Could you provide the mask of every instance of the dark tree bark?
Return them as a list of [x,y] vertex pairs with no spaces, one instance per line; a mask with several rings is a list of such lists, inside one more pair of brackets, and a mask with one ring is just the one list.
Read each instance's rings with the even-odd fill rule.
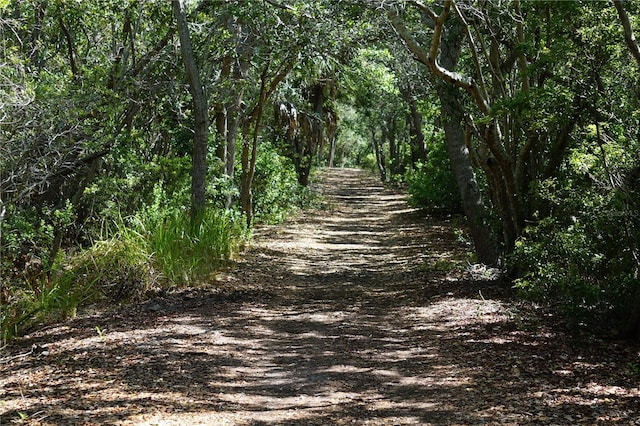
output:
[[391,117],[386,124],[386,138],[388,142],[389,147],[390,163],[390,171],[392,175],[401,174],[400,142],[397,137],[397,125],[395,117]]
[[409,140],[411,159],[411,166],[413,166],[420,161],[425,161],[427,158],[427,153],[425,141],[425,136],[422,130],[423,118],[418,109],[415,98],[410,94],[405,98],[409,107],[409,122],[410,142]]
[[[441,80],[437,89],[441,105],[441,112],[447,143],[447,148],[461,196],[463,209],[469,222],[469,230],[476,249],[479,262],[490,265],[498,264],[499,252],[495,237],[488,223],[488,213],[485,207],[480,189],[476,178],[468,148],[465,142],[464,127],[465,120],[463,107],[459,104],[460,94],[460,89]],[[458,59],[461,45],[464,35],[461,29],[451,28],[442,39],[440,58],[441,64],[445,69],[454,69]]]
[[476,178],[469,152],[465,142],[464,130],[461,124],[464,120],[462,107],[457,100],[459,96],[459,89],[441,82],[437,89],[441,105],[441,112],[448,152],[461,196],[463,209],[469,223],[469,231],[474,243],[479,262],[489,265],[494,265],[498,263],[499,253],[495,239],[487,220],[488,216]]
[[172,6],[177,25],[180,41],[181,53],[186,72],[193,103],[194,115],[194,135],[192,161],[191,205],[193,218],[205,211],[206,201],[205,191],[206,177],[206,162],[209,124],[208,113],[208,104],[201,81],[199,71],[195,61],[189,32],[183,6],[181,0],[172,0]]

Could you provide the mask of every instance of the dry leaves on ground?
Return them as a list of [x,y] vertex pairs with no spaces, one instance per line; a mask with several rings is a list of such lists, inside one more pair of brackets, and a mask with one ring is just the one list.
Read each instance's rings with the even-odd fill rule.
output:
[[223,274],[214,288],[167,293],[143,304],[87,314],[28,336],[0,354],[0,424],[51,425],[268,425],[403,425],[640,424],[640,362],[638,348],[625,343],[567,334],[552,316],[518,303],[506,285],[465,268],[466,246],[457,240],[450,221],[425,217],[405,204],[402,194],[382,188],[364,172],[352,170],[326,170],[320,188],[330,199],[330,209],[308,212],[288,224],[258,230],[255,244],[236,268]]

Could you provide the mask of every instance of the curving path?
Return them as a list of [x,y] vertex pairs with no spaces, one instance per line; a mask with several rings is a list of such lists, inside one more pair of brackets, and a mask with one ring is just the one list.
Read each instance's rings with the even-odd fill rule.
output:
[[[467,253],[451,222],[428,218],[408,207],[402,194],[384,189],[365,172],[353,170],[326,170],[317,189],[327,195],[326,209],[308,212],[281,226],[258,229],[253,247],[235,269],[220,277],[217,288],[183,291],[156,298],[141,306],[89,315],[26,337],[10,354],[0,354],[0,425],[15,423],[50,425],[72,424],[159,425],[337,425],[622,424],[640,424],[640,398],[637,348],[587,337],[571,340],[554,324],[555,318],[513,302],[505,285],[472,277],[466,270]],[[17,358],[35,344],[37,351]]]

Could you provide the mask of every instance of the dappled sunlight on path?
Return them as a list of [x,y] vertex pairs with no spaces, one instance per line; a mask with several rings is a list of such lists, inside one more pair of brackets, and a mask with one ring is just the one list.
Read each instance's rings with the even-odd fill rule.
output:
[[514,304],[509,291],[502,283],[473,280],[465,269],[467,247],[456,238],[451,222],[426,217],[407,205],[401,192],[386,190],[365,172],[354,170],[326,170],[316,189],[327,195],[327,208],[306,213],[282,225],[257,229],[255,243],[235,269],[227,273],[215,289],[186,290],[156,298],[141,306],[87,316],[24,338],[16,353],[34,344],[46,350],[0,364],[0,424],[19,423],[49,425],[67,424],[174,425],[328,425],[351,424],[387,425],[568,424],[640,424],[639,379],[629,369],[637,359],[637,351],[615,342],[571,340],[541,317]]

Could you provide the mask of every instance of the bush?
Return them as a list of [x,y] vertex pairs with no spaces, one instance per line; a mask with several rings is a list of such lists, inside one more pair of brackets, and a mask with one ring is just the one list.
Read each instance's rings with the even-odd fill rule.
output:
[[515,281],[515,286],[527,296],[540,301],[559,304],[565,312],[577,319],[582,319],[587,312],[607,308],[601,296],[603,283],[598,278],[598,269],[604,265],[604,259],[588,236],[583,223],[562,224],[553,219],[547,219],[528,229],[525,235],[517,241],[513,258],[525,273]]
[[361,156],[356,164],[363,169],[373,171],[377,173],[378,171],[378,165],[376,157],[374,153],[370,152]]
[[248,237],[248,233],[239,215],[226,211],[209,209],[200,217],[193,220],[184,210],[174,210],[160,220],[148,218],[136,219],[138,230],[145,238],[152,264],[166,285],[173,286],[192,285],[207,279],[240,249]]
[[151,268],[148,252],[143,237],[130,230],[114,233],[110,238],[97,242],[87,249],[63,259],[59,258],[53,265],[39,269],[37,275],[24,276],[11,282],[7,291],[8,299],[0,308],[0,328],[2,339],[6,341],[38,324],[56,321],[75,316],[77,309],[84,304],[101,300],[113,300],[118,301],[140,296],[150,282]]
[[290,159],[278,153],[277,149],[267,142],[260,146],[253,186],[255,220],[266,223],[276,223],[283,220],[294,211],[309,205],[312,201],[312,197],[308,189],[299,185],[294,165]]
[[445,149],[443,145],[436,145],[432,149],[426,162],[417,164],[414,170],[409,170],[405,178],[410,196],[409,203],[415,207],[421,208],[433,213],[457,213],[461,212],[461,201],[459,192],[450,162]]
[[18,285],[10,285],[6,292],[10,295],[0,306],[0,335],[2,342],[6,342],[25,330],[29,330],[38,324],[61,320],[75,315],[77,308],[89,298],[90,291],[86,288],[71,280],[49,280],[44,275],[41,279]]
[[640,244],[640,231],[637,220],[638,195],[623,189],[605,191],[585,185],[585,181],[564,179],[561,186],[556,180],[544,182],[539,189],[541,197],[553,205],[551,215],[528,228],[517,244],[510,263],[520,272],[515,284],[525,296],[557,306],[575,322],[607,323],[624,333],[635,332],[638,325],[637,297],[640,286],[638,278],[637,248]]
[[[168,210],[188,205],[190,198],[190,174],[191,166],[190,159],[186,157],[159,158],[143,164],[140,159],[134,157],[123,160],[118,164],[117,172],[105,173],[86,188],[78,209],[82,213],[84,237],[90,241],[101,238],[100,233],[105,223],[117,223],[121,217],[128,217],[157,204],[164,210]],[[171,194],[170,197],[163,194]]]

